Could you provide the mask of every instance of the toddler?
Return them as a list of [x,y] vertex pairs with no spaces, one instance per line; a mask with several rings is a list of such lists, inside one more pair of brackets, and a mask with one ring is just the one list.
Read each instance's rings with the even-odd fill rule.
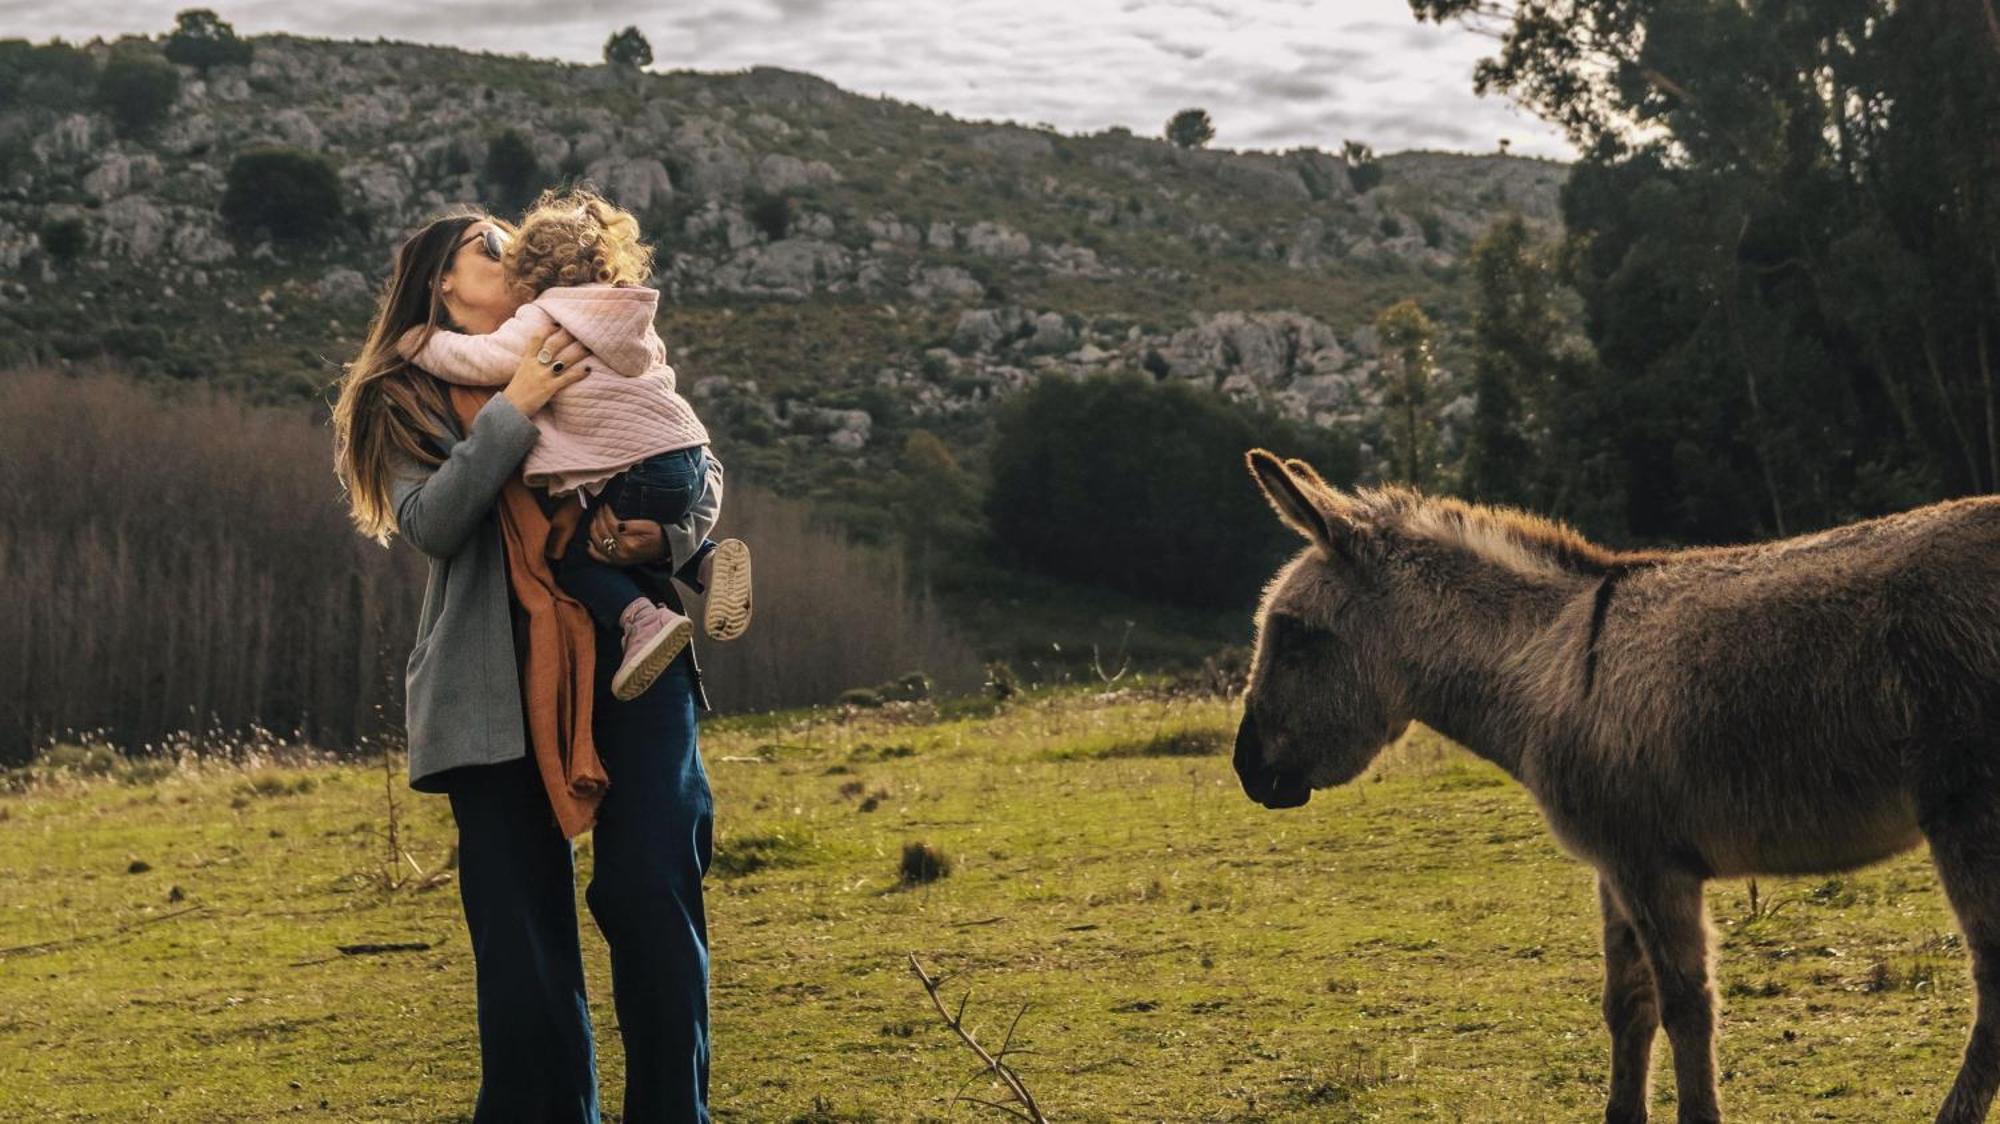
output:
[[[738,539],[709,540],[722,500],[722,466],[708,449],[709,436],[676,384],[654,324],[659,293],[643,283],[651,274],[652,250],[642,242],[636,218],[590,191],[545,192],[527,212],[513,238],[494,227],[486,232],[485,251],[498,256],[512,287],[527,301],[508,322],[488,335],[472,335],[436,328],[415,330],[398,343],[404,355],[435,376],[461,385],[502,386],[510,380],[530,339],[559,325],[592,353],[581,379],[560,391],[534,419],[541,436],[522,467],[524,481],[559,498],[577,492],[586,508],[605,503],[622,519],[654,519],[665,532],[676,579],[704,595],[704,624],[709,636],[723,640],[738,638],[750,623],[749,548]],[[608,631],[623,631],[623,657],[611,683],[615,697],[627,701],[645,691],[686,645],[693,630],[687,617],[646,597],[629,572],[591,559],[580,544],[554,563],[555,580]]]

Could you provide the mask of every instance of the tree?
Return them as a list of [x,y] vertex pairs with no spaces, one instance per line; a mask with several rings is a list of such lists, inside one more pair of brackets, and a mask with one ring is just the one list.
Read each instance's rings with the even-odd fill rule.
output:
[[51,218],[44,221],[37,232],[41,247],[51,260],[61,265],[68,265],[81,255],[88,243],[86,227],[81,218],[73,217]]
[[1476,286],[1474,377],[1475,406],[1460,486],[1469,497],[1482,501],[1536,507],[1538,458],[1528,430],[1548,398],[1543,386],[1556,365],[1555,345],[1562,324],[1554,306],[1554,280],[1519,215],[1511,215],[1495,223],[1472,249],[1470,263]]
[[963,556],[983,532],[978,486],[958,463],[942,440],[926,429],[914,429],[907,436],[897,465],[898,479],[892,495],[896,523],[910,558],[913,572],[920,583],[928,585],[943,559]]
[[1344,142],[1343,153],[1350,184],[1357,193],[1365,194],[1381,183],[1384,177],[1384,173],[1371,146],[1354,140]]
[[253,149],[238,155],[229,166],[219,212],[227,227],[239,238],[268,237],[277,241],[312,244],[328,240],[338,231],[343,215],[339,178],[333,166],[319,154],[284,148]]
[[1466,21],[1498,36],[1501,49],[1475,69],[1475,86],[1507,93],[1565,131],[1583,154],[1563,192],[1567,277],[1583,299],[1586,328],[1602,365],[1594,412],[1606,421],[1598,451],[1617,460],[1627,491],[1627,530],[1634,538],[1724,541],[1804,530],[1937,498],[2000,488],[2000,230],[2000,51],[1987,4],[1848,0],[1835,4],[1687,4],[1663,0],[1413,0],[1420,19]]
[[165,57],[171,62],[192,67],[204,73],[217,66],[248,65],[253,55],[252,45],[238,37],[233,27],[209,8],[185,9],[177,14],[175,28],[168,36],[164,50]]
[[497,210],[518,211],[526,207],[540,191],[543,174],[538,156],[527,138],[517,129],[507,128],[494,135],[488,143],[483,172],[484,183],[492,190],[492,200]]
[[139,136],[150,132],[167,119],[180,91],[180,74],[173,65],[155,55],[133,51],[122,51],[114,54],[98,75],[96,101],[112,118],[121,133],[130,136]]
[[1356,444],[1345,434],[1308,429],[1246,410],[1206,390],[1130,373],[1077,380],[1047,376],[1007,402],[997,417],[986,511],[996,547],[1027,568],[1172,603],[1196,606],[1242,605],[1297,542],[1261,505],[1241,459],[1250,447],[1266,446],[1312,460],[1331,480],[1350,482],[1357,468]]
[[649,42],[636,26],[629,26],[610,36],[605,43],[603,53],[604,61],[610,66],[637,70],[653,64],[654,56]]
[[1205,110],[1198,108],[1188,108],[1180,111],[1171,118],[1165,127],[1165,138],[1178,147],[1189,149],[1204,147],[1214,137],[1215,131],[1211,118]]
[[1392,473],[1411,486],[1423,488],[1433,474],[1437,459],[1437,436],[1430,389],[1435,371],[1435,326],[1414,299],[1405,299],[1381,312],[1375,326],[1381,340],[1385,444]]
[[89,52],[56,39],[38,46],[20,39],[0,39],[0,104],[15,102],[55,109],[68,109],[90,98],[95,90],[98,76],[98,64]]

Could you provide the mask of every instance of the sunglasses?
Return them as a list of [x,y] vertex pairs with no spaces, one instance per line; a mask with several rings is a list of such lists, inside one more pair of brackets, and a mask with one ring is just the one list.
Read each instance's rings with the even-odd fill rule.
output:
[[507,243],[507,235],[497,227],[489,226],[478,233],[463,239],[454,249],[454,254],[468,244],[479,240],[482,244],[482,250],[492,261],[499,262]]

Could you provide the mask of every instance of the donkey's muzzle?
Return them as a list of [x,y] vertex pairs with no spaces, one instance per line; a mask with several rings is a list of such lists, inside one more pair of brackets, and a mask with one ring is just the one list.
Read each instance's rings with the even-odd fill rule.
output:
[[1268,808],[1278,809],[1302,806],[1310,799],[1311,789],[1300,775],[1279,770],[1268,765],[1254,719],[1247,712],[1238,731],[1233,758],[1235,768],[1245,792],[1251,799]]

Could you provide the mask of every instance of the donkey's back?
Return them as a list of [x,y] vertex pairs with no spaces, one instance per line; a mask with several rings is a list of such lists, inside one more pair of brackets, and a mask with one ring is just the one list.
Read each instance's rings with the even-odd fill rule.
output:
[[1960,500],[1759,546],[1649,556],[1618,578],[1605,603],[1592,688],[1577,695],[1582,745],[1551,744],[1549,767],[1599,778],[1589,812],[1557,795],[1577,832],[1650,830],[1703,859],[1712,873],[1788,873],[1847,868],[1915,844],[1922,805],[1931,791],[1957,783],[1959,773],[2000,757],[2000,501],[2000,497]]

